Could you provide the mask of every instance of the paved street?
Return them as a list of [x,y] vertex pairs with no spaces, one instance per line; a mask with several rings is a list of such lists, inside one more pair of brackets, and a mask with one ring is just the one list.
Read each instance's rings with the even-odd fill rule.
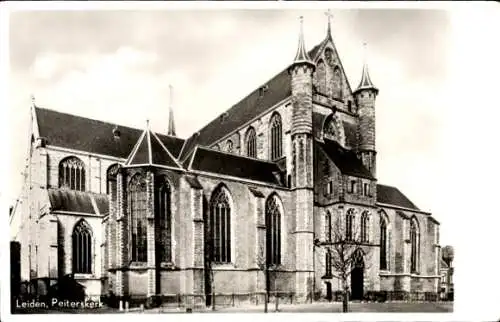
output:
[[[433,303],[349,303],[349,311],[360,313],[366,312],[409,313],[440,313],[453,312],[453,303],[449,302]],[[279,313],[341,313],[342,309],[342,304],[338,302],[328,303],[324,302],[319,303],[305,304],[298,304],[294,305],[288,304],[283,304],[279,306]],[[237,307],[219,307],[214,311],[209,308],[204,308],[194,309],[192,313],[263,313],[264,309],[263,305],[248,305]],[[34,310],[24,311],[25,314],[36,313],[57,313],[61,314],[74,313],[125,313],[124,311],[109,308],[103,307],[98,309],[76,310],[67,309],[65,310]],[[130,313],[185,313],[185,309],[177,308],[169,308],[163,307],[146,310],[142,312],[137,308],[131,308]],[[275,313],[275,304],[271,302],[268,308],[269,313]]]

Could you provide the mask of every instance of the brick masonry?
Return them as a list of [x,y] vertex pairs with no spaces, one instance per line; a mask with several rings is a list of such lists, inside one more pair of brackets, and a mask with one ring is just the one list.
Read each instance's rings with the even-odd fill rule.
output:
[[[333,44],[329,43],[331,61],[326,65],[324,75],[305,65],[296,65],[290,72],[292,96],[215,143],[225,148],[228,138],[233,142],[233,153],[245,154],[245,135],[249,127],[254,127],[257,137],[257,157],[263,159],[270,158],[270,119],[276,112],[282,120],[283,154],[286,159],[286,175],[292,175],[292,189],[214,175],[155,169],[121,169],[118,174],[116,196],[110,195],[109,214],[86,215],[78,214],[56,214],[51,212],[47,189],[58,188],[58,165],[67,156],[77,156],[85,165],[87,191],[97,194],[106,194],[106,175],[109,168],[123,160],[76,151],[45,146],[36,139],[33,143],[33,151],[27,167],[26,182],[21,195],[21,202],[11,218],[12,239],[21,241],[22,273],[23,280],[68,274],[72,271],[71,232],[76,222],[84,218],[93,231],[93,274],[77,277],[87,288],[89,296],[111,293],[118,296],[146,298],[156,295],[189,294],[205,295],[205,251],[208,204],[215,189],[222,186],[227,190],[231,204],[231,263],[214,266],[213,291],[223,294],[259,292],[264,290],[264,273],[259,267],[265,252],[265,200],[275,193],[282,203],[281,249],[282,263],[272,272],[272,289],[284,292],[294,292],[299,301],[304,301],[315,291],[325,295],[325,248],[313,246],[315,239],[325,240],[325,214],[343,218],[350,208],[355,215],[354,222],[358,228],[363,211],[369,214],[369,243],[364,246],[366,268],[363,284],[365,290],[437,291],[439,247],[439,225],[426,214],[406,209],[397,209],[376,204],[376,181],[343,175],[328,157],[312,145],[317,131],[321,137],[323,129],[312,129],[312,111],[320,112],[326,116],[336,107],[335,121],[340,133],[340,143],[346,146],[341,120],[358,126],[357,144],[363,164],[375,174],[376,166],[375,119],[375,96],[365,96],[363,92],[354,97]],[[128,182],[136,170],[147,173],[148,223],[147,227],[148,261],[143,267],[131,265],[129,255],[129,237],[127,199]],[[172,187],[172,262],[159,264],[155,259],[154,178],[167,175]],[[409,220],[418,222],[420,236],[418,274],[410,273]],[[388,224],[388,270],[379,270],[380,218],[385,218]],[[313,86],[321,88],[324,76],[326,96],[314,99]],[[202,187],[194,187],[185,179],[187,175],[196,177]],[[365,183],[370,184],[370,194],[365,195],[360,187]],[[349,193],[350,181],[356,181],[358,189]],[[329,59],[323,50],[320,56],[325,62]],[[335,280],[329,280],[335,289],[340,286]],[[333,183],[331,192],[326,189],[329,182]]]

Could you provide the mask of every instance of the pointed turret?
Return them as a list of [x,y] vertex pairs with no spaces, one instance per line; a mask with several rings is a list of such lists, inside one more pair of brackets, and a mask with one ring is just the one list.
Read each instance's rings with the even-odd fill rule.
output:
[[167,134],[171,136],[176,136],[175,125],[174,121],[173,102],[173,90],[172,85],[169,85],[170,95],[169,114],[169,118],[168,129]]
[[366,61],[366,42],[364,45],[365,57],[362,71],[362,75],[361,80],[357,88],[354,93],[355,94],[360,91],[365,90],[373,90],[377,96],[378,92],[378,89],[376,88],[371,80],[368,69],[368,65]]
[[328,18],[327,28],[327,32],[325,40],[332,40],[331,25],[331,19],[333,15],[332,14],[329,8],[325,14]]
[[314,64],[310,58],[305,48],[305,44],[303,30],[303,18],[301,15],[300,20],[300,26],[299,39],[297,51],[294,61],[290,68],[292,68],[297,65],[298,65],[306,64],[312,66],[314,70],[315,65]]
[[366,44],[364,44],[365,50],[365,60],[363,68],[363,71],[360,83],[354,94],[358,107],[358,113],[359,117],[358,126],[358,147],[357,145],[358,154],[366,168],[376,177],[376,145],[375,122],[375,101],[379,91],[373,84],[369,75],[366,60]]
[[181,168],[181,166],[155,133],[150,130],[149,125],[149,121],[148,119],[146,128],[141,135],[138,140],[127,160],[125,163],[125,167],[150,166],[173,168]]

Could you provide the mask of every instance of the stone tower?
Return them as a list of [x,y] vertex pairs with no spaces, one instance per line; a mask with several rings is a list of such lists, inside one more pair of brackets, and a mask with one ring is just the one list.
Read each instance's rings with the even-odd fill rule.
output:
[[356,100],[359,109],[358,112],[359,116],[358,127],[358,148],[357,146],[358,155],[365,166],[373,175],[376,179],[376,150],[375,127],[375,101],[378,94],[378,89],[373,84],[370,78],[367,65],[365,61],[363,68],[360,84],[353,94]]
[[311,61],[305,48],[303,33],[303,21],[300,17],[300,30],[298,48],[294,61],[288,69],[291,76],[292,114],[291,136],[292,144],[292,189],[294,189],[296,224],[295,238],[296,248],[296,292],[298,297],[304,299],[311,295],[313,284],[313,204],[313,148],[312,125],[312,95],[313,73],[316,65]]

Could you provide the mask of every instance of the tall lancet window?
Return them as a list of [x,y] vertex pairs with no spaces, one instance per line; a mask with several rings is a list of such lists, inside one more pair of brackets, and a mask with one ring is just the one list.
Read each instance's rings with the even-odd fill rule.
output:
[[411,221],[410,230],[410,235],[411,255],[411,259],[410,264],[411,273],[416,273],[418,272],[419,252],[419,236],[418,225],[415,219]]
[[146,196],[147,194],[145,177],[141,174],[137,174],[132,177],[128,186],[128,201],[130,241],[130,260],[136,262],[147,262],[147,218],[146,220],[147,206]]
[[281,206],[279,199],[276,195],[272,195],[266,202],[265,215],[266,213],[266,253],[267,263],[270,265],[279,265],[281,262]]
[[337,131],[335,121],[333,117],[334,116],[331,116],[327,118],[325,122],[323,131],[325,139],[326,138],[332,140],[337,140],[338,134],[337,136]]
[[117,178],[118,168],[119,168],[118,164],[113,164],[108,168],[107,173],[107,185],[106,190],[107,188],[107,193],[110,197],[111,201],[115,201],[117,197]]
[[246,150],[247,156],[251,157],[256,158],[257,154],[257,153],[256,133],[253,127],[250,127],[247,132],[246,137]]
[[59,164],[59,187],[64,188],[68,188],[72,190],[85,191],[85,166],[83,162],[79,158],[75,157],[69,157],[62,160]]
[[335,66],[334,70],[333,71],[333,97],[338,99],[342,99],[343,94],[342,85],[343,87],[342,80],[342,75],[339,66]]
[[347,211],[346,218],[346,240],[348,241],[352,241],[354,237],[353,234],[353,223],[355,215],[354,214],[354,210],[350,209]]
[[73,273],[90,274],[92,273],[92,233],[89,225],[83,220],[80,220],[75,226],[73,230],[72,237],[72,245],[73,250],[72,255]]
[[361,239],[361,242],[368,242],[369,240],[369,214],[366,212],[364,212],[361,217],[361,231],[360,235]]
[[332,217],[330,212],[328,210],[325,215],[325,239],[327,242],[331,242],[332,240]]
[[326,69],[325,64],[323,60],[320,60],[317,65],[316,75],[317,85],[317,89],[319,93],[326,95]]
[[387,232],[388,234],[387,228],[387,224],[386,219],[382,217],[380,220],[380,269],[382,270],[386,270],[387,268]]
[[172,218],[171,195],[171,187],[168,181],[163,177],[159,177],[157,185],[157,190],[156,207],[157,212],[155,217],[157,229],[157,255],[160,262],[172,262]]
[[214,262],[219,263],[231,263],[231,208],[228,193],[224,187],[219,187],[213,193],[210,204],[210,232],[212,247],[212,257]]
[[282,156],[282,125],[281,118],[279,114],[275,113],[272,117],[270,122],[270,126],[271,154],[271,160],[275,160]]

